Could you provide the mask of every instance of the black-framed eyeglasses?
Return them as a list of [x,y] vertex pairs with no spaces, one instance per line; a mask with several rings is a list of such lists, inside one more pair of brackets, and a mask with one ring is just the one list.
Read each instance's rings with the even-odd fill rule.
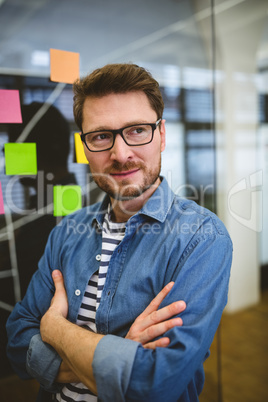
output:
[[145,123],[137,124],[114,130],[102,130],[85,133],[81,133],[81,139],[85,144],[88,150],[92,152],[99,152],[109,150],[114,146],[115,138],[116,134],[120,134],[124,141],[128,146],[140,146],[148,144],[153,140],[154,133],[161,120],[161,118],[155,122],[157,123]]

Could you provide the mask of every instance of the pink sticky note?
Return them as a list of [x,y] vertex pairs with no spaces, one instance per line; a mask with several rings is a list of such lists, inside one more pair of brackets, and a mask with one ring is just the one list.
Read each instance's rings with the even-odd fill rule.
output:
[[17,90],[10,90],[0,89],[0,123],[22,123],[21,109],[20,104],[19,91]]
[[4,206],[3,197],[1,183],[0,181],[0,214],[4,214]]

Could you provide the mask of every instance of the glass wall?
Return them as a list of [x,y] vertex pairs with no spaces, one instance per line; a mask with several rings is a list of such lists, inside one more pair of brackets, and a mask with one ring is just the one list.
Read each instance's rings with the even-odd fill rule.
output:
[[[5,0],[0,6],[0,44],[1,48],[0,67],[0,89],[18,89],[22,108],[23,124],[0,124],[0,139],[3,152],[6,143],[23,142],[37,143],[37,161],[38,171],[35,176],[7,175],[5,161],[3,157],[0,172],[5,214],[0,215],[1,229],[0,303],[2,335],[5,320],[16,302],[24,296],[28,284],[42,254],[49,232],[60,219],[53,216],[53,187],[57,185],[76,184],[82,188],[84,205],[97,201],[102,195],[91,181],[88,165],[76,163],[74,155],[74,134],[77,130],[72,115],[72,87],[68,84],[59,84],[50,81],[50,48],[80,53],[80,76],[84,75],[95,68],[107,63],[132,61],[148,68],[160,83],[165,103],[164,117],[167,121],[167,147],[163,154],[162,171],[176,193],[189,197],[215,210],[215,180],[213,114],[213,86],[211,64],[199,31],[198,20],[208,18],[210,24],[210,1],[204,2],[202,9],[196,13],[194,4],[187,0],[162,2],[151,0],[147,1],[103,0],[97,2],[81,0],[75,2],[68,0],[53,2],[49,1]],[[27,133],[27,126],[35,117],[42,106],[42,117]],[[10,369],[4,357],[1,361],[1,375],[7,375]],[[5,338],[1,343],[1,355],[4,355]],[[52,111],[51,103],[57,109]]]

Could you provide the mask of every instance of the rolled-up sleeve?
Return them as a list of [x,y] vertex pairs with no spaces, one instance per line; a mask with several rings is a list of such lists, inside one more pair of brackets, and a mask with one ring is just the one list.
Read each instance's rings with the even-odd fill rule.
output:
[[37,380],[43,388],[51,392],[58,392],[62,387],[61,385],[54,382],[58,372],[62,360],[56,351],[48,344],[43,342],[40,335],[38,334],[33,336],[31,340],[27,354],[26,369],[29,375]]
[[96,379],[98,392],[98,397],[100,401],[104,400],[115,401],[125,401],[124,396],[127,390],[129,383],[132,370],[132,366],[134,361],[137,349],[141,345],[137,342],[111,335],[107,335],[101,339],[95,351],[93,363],[93,372]]

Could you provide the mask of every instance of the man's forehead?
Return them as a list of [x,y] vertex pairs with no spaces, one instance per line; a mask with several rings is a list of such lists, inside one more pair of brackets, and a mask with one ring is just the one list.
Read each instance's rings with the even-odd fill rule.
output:
[[127,91],[125,92],[112,92],[105,94],[101,96],[87,96],[85,100],[85,103],[101,102],[103,101],[104,102],[110,99],[117,99],[132,98],[136,98],[138,99],[143,98],[149,101],[147,95],[142,91]]
[[124,125],[145,122],[152,122],[157,119],[156,113],[151,106],[149,101],[144,92],[140,91],[121,93],[113,93],[100,97],[87,97],[84,104],[83,111],[83,121],[86,125],[91,124],[114,124],[117,129],[119,124]]

